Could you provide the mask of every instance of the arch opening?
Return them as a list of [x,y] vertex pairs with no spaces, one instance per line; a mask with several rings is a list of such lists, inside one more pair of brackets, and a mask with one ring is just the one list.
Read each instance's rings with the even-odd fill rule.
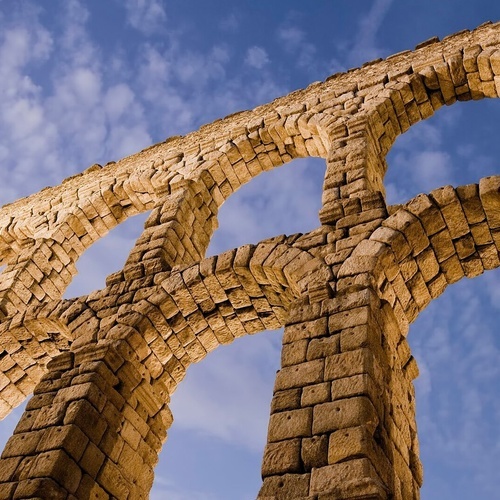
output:
[[[424,468],[424,482],[421,494],[423,499],[439,497],[445,499],[482,497],[491,499],[497,494],[500,483],[496,482],[495,489],[491,489],[491,479],[497,476],[496,472],[500,463],[498,421],[500,414],[500,399],[497,394],[500,381],[498,322],[500,287],[500,269],[495,269],[472,280],[462,280],[447,289],[445,293],[429,304],[410,327],[409,342],[420,369],[420,376],[415,380],[417,417],[421,457]],[[457,480],[449,483],[442,479],[451,475]]]
[[78,273],[65,291],[64,298],[71,298],[87,294],[91,292],[105,287],[105,280],[108,275],[123,268],[125,262],[137,239],[144,229],[144,223],[149,213],[145,212],[128,218],[109,232],[106,236],[100,239],[88,248],[76,263]]
[[[421,458],[424,469],[424,481],[421,493],[423,499],[439,497],[444,499],[482,497],[486,498],[496,496],[499,485],[493,490],[486,478],[496,477],[500,456],[498,449],[498,422],[500,407],[498,395],[500,342],[496,334],[497,328],[500,269],[496,268],[471,280],[461,280],[437,298],[431,301],[411,325],[408,340],[420,369],[420,376],[415,380],[417,417]],[[500,143],[487,140],[486,130],[500,123],[500,108],[495,100],[484,99],[453,106],[413,126],[397,139],[387,158],[389,167],[385,181],[388,204],[405,203],[420,193],[428,193],[445,185],[459,186],[478,183],[481,177],[498,174],[500,170],[498,162]],[[455,482],[445,482],[442,477],[457,477]]]
[[168,437],[155,470],[155,480],[151,494],[152,500],[178,495],[188,498],[207,498],[230,499],[256,496],[261,484],[260,469],[266,436],[272,390],[272,382],[279,365],[282,331],[264,331],[255,335],[239,338],[230,345],[221,346],[207,356],[202,362],[190,367],[185,378],[173,395],[170,407],[174,416],[174,422],[168,433]]
[[[261,240],[283,234],[305,233],[316,228],[320,225],[318,214],[321,207],[321,195],[326,166],[324,159],[311,157],[295,160],[278,168],[262,173],[243,186],[224,203],[219,211],[219,227],[214,234],[207,252],[209,256],[249,243],[256,243]],[[295,197],[289,194],[296,193]]]
[[[266,437],[273,383],[280,361],[282,328],[245,336],[229,345],[220,346],[200,363],[190,367],[185,378],[172,397],[171,410],[175,418],[156,468],[151,498],[164,498],[168,495],[182,494],[192,498],[203,495],[220,499],[249,498],[256,496],[261,485],[260,469]],[[305,233],[320,226],[318,218],[326,162],[320,158],[295,159],[286,167],[264,172],[243,186],[224,203],[219,212],[219,229],[214,233],[207,255],[217,255],[224,251],[249,243],[255,244],[264,239],[283,234]],[[227,482],[228,474],[233,480]]]
[[429,118],[415,124],[406,132],[397,138],[387,157],[388,169],[384,182],[388,204],[397,204],[405,202],[422,192],[426,193],[447,184],[455,186],[478,182],[480,178],[499,173],[500,142],[488,140],[486,130],[500,123],[500,107],[496,99],[483,99],[478,101],[470,101],[456,104],[450,107],[442,108]]

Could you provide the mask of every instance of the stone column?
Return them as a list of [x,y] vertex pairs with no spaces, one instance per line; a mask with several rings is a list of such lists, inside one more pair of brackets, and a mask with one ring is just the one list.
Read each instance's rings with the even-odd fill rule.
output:
[[[49,363],[47,373],[38,384],[14,433],[8,442],[0,460],[0,498],[49,498],[53,499],[86,498],[148,498],[154,477],[153,470],[172,418],[167,406],[168,396],[158,381],[153,382],[150,375],[140,362],[139,356],[115,327],[115,340],[105,339],[60,355]],[[132,329],[120,325],[121,334]]]
[[205,180],[209,185],[202,181],[183,180],[171,186],[172,192],[159,200],[145,223],[145,229],[137,241],[124,267],[123,273],[126,279],[133,279],[163,271],[167,271],[176,265],[187,265],[202,259],[210,242],[210,238],[217,227],[217,218],[218,207],[210,190],[213,186],[213,180],[209,182],[206,175]]
[[395,317],[387,303],[381,303],[367,272],[339,280],[335,298],[308,305],[297,305],[291,310],[283,339],[282,366],[276,377],[267,444],[262,467],[263,484],[258,498],[325,498],[350,499],[359,498],[382,499],[391,498],[405,500],[417,498],[422,479],[417,447],[412,378],[416,375],[416,366]]

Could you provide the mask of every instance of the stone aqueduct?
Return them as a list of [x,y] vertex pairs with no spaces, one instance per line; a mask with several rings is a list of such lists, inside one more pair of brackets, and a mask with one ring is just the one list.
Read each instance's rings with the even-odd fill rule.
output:
[[[259,498],[355,499],[417,499],[422,481],[415,417],[414,379],[419,372],[406,340],[409,324],[447,285],[500,265],[500,177],[483,178],[477,185],[441,188],[396,207],[387,207],[384,196],[385,157],[398,135],[442,106],[458,101],[500,96],[500,24],[487,23],[474,30],[424,42],[415,49],[334,76],[255,109],[226,117],[183,137],[175,137],[105,167],[96,165],[58,185],[0,209],[0,263],[6,266],[0,277],[0,411],[2,418],[32,393],[25,411],[0,459],[0,498],[103,499],[146,499],[153,482],[154,468],[172,418],[167,402],[191,364],[202,360],[210,351],[243,335],[285,326],[281,368],[276,377]],[[319,228],[307,234],[277,237],[206,259],[204,254],[217,224],[217,210],[234,191],[257,175],[298,157],[325,157],[326,169]],[[86,249],[127,217],[146,211],[152,211],[122,271],[108,276],[105,288],[72,300],[60,299],[75,273],[75,263]]]

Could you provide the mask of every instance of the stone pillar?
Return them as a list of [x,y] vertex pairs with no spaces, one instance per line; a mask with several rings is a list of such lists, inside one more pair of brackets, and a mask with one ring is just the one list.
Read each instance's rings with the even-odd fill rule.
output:
[[370,279],[367,274],[339,281],[340,289],[334,298],[310,305],[297,305],[291,311],[283,338],[282,367],[277,375],[272,402],[267,444],[262,465],[263,484],[258,498],[323,498],[350,499],[359,498],[382,499],[391,498],[405,500],[417,498],[422,479],[417,449],[412,378],[415,374],[415,364],[389,305],[381,303],[374,289],[368,283],[360,284]]
[[53,499],[88,498],[148,498],[154,477],[153,470],[172,418],[166,404],[168,397],[161,389],[161,383],[153,382],[129,343],[124,339],[100,341],[60,355],[49,363],[47,373],[38,384],[14,433],[8,442],[0,460],[0,498],[49,498]]
[[210,190],[213,186],[206,175],[203,181],[180,181],[171,187],[171,193],[159,200],[145,223],[145,230],[138,239],[127,260],[123,272],[126,279],[133,279],[163,271],[167,271],[176,265],[185,265],[198,261],[203,257],[210,242],[210,238],[217,227],[217,219],[218,207]]

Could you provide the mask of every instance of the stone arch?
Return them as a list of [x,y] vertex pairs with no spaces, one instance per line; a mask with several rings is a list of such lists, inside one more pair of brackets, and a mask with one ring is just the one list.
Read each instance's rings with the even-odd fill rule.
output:
[[473,278],[483,272],[500,266],[499,252],[500,206],[500,176],[482,178],[479,183],[455,188],[447,186],[432,191],[429,195],[421,194],[411,200],[382,222],[381,226],[372,233],[369,239],[360,243],[340,268],[339,279],[351,275],[355,270],[370,269],[376,270],[377,287],[381,298],[387,301],[394,310],[404,331],[408,331],[408,326],[429,303],[443,293],[447,286],[465,277]]
[[[498,24],[422,44],[417,49],[340,74],[254,110],[230,116],[184,137],[171,139],[103,168],[94,168],[75,178],[0,210],[2,262],[13,262],[14,254],[21,268],[2,273],[0,306],[2,325],[2,411],[7,412],[39,375],[37,361],[53,357],[2,459],[0,490],[23,498],[45,492],[69,496],[143,496],[152,480],[152,468],[170,422],[167,401],[188,366],[222,343],[282,322],[287,311],[283,366],[278,376],[263,469],[263,496],[313,496],[333,492],[343,497],[414,498],[422,479],[413,413],[412,381],[417,371],[404,337],[409,323],[431,298],[457,279],[498,265],[498,178],[481,181],[479,187],[447,188],[419,197],[389,216],[383,195],[386,152],[398,134],[439,107],[457,100],[498,95]],[[275,239],[203,260],[204,251],[214,229],[218,208],[238,187],[260,173],[297,157],[313,155],[327,159],[320,228],[301,238]],[[106,288],[72,301],[59,301],[71,264],[91,240],[127,215],[147,209],[154,210],[124,270],[108,277]],[[95,470],[84,452],[103,459]],[[48,334],[57,329],[62,347]],[[46,350],[38,341],[45,333],[48,337]]]
[[221,344],[231,343],[238,337],[284,326],[287,312],[293,302],[309,293],[328,298],[334,288],[332,271],[321,259],[284,241],[273,241],[252,245],[247,245],[201,261],[186,268],[175,269],[158,284],[155,293],[132,305],[123,306],[117,310],[117,320],[137,329],[146,341],[139,341],[151,357],[151,362],[164,367],[163,382],[171,393],[182,379],[189,365],[199,361]]
[[[169,398],[189,365],[200,360],[211,350],[240,336],[283,325],[286,311],[297,298],[305,299],[310,292],[327,297],[331,294],[333,275],[321,259],[284,241],[279,240],[241,247],[183,269],[175,269],[141,300],[133,304],[120,306],[106,331],[101,328],[98,332],[86,313],[85,298],[67,301],[83,318],[68,312],[75,339],[71,351],[58,356],[48,363],[47,383],[38,384],[34,399],[21,419],[25,423],[42,420],[45,414],[60,403],[65,423],[79,422],[80,431],[75,425],[64,426],[66,439],[62,454],[73,459],[70,469],[74,481],[57,468],[50,472],[44,471],[37,487],[56,492],[62,487],[82,498],[104,490],[120,498],[127,490],[139,498],[144,497],[152,486],[154,465],[172,419],[168,406]],[[81,462],[87,478],[90,470],[70,443],[79,442],[87,448],[89,439],[97,443],[105,432],[106,455],[100,465],[100,473],[96,480],[81,480],[74,463]],[[17,435],[10,439],[3,458],[13,461],[25,436]],[[36,436],[46,444],[40,447],[41,454],[51,453],[52,437],[42,428]],[[61,380],[61,374],[69,371],[75,375]],[[100,316],[100,309],[93,303],[93,314]],[[92,341],[88,343],[88,334],[95,330]],[[47,398],[47,392],[55,393],[55,399]],[[37,461],[33,468],[43,467]]]
[[381,60],[365,64],[363,77],[366,81],[353,86],[350,97],[358,105],[346,117],[342,136],[333,141],[327,162],[327,169],[320,220],[325,224],[333,224],[343,216],[359,193],[365,191],[384,193],[383,179],[387,170],[386,156],[398,136],[403,133],[416,123],[427,118],[444,105],[450,105],[458,101],[475,100],[487,97],[496,98],[500,93],[500,52],[497,38],[490,33],[491,25],[486,24],[473,32],[464,32],[447,38],[441,42],[437,37],[418,45],[414,52],[404,52],[391,58],[392,66],[380,67]]
[[[304,112],[304,105],[292,107],[282,107],[247,124],[229,137],[223,137],[213,145],[201,145],[193,155],[179,155],[179,173],[169,180],[168,192],[159,199],[146,225],[146,230],[137,243],[137,249],[132,252],[131,262],[142,261],[145,253],[140,251],[146,244],[151,248],[151,239],[163,239],[163,268],[169,269],[173,266],[197,261],[203,257],[217,225],[218,210],[227,198],[242,186],[261,173],[280,166],[296,158],[312,156],[325,157],[328,145],[331,141],[331,117]],[[189,164],[191,171],[188,175],[181,174]],[[178,249],[184,250],[179,254]]]

